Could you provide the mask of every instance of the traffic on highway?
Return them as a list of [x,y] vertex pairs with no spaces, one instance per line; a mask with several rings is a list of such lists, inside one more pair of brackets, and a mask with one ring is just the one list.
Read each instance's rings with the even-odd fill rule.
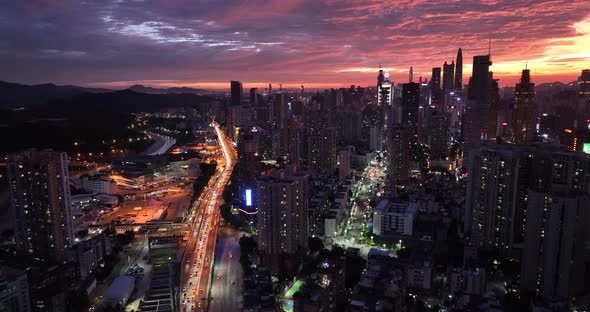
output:
[[218,169],[201,195],[195,203],[196,212],[189,230],[189,238],[183,258],[181,268],[181,289],[180,296],[181,310],[189,312],[194,311],[206,311],[210,300],[209,295],[212,277],[212,263],[214,255],[218,227],[220,218],[219,205],[221,204],[223,191],[230,178],[237,156],[233,143],[223,132],[217,123],[212,122],[224,157],[217,160]]

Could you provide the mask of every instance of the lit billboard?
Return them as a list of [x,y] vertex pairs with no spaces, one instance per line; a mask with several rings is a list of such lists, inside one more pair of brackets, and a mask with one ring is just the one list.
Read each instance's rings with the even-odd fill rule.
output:
[[252,206],[252,190],[250,189],[246,189],[245,192],[245,198],[247,208]]
[[583,143],[583,147],[582,151],[585,153],[590,154],[590,143]]

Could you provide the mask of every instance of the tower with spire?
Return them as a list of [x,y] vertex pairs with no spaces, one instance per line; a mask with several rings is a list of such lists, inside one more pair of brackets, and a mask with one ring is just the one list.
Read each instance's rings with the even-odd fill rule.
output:
[[463,49],[459,48],[457,54],[456,60],[455,75],[455,80],[454,85],[455,93],[461,93],[463,88],[462,76],[463,62],[462,54],[462,50]]
[[530,74],[527,63],[522,71],[520,82],[516,84],[515,89],[514,110],[512,116],[513,117],[512,126],[514,141],[517,144],[526,144],[532,140],[535,129],[536,111],[536,107],[534,99],[535,88],[535,84],[531,83]]
[[409,82],[412,83],[413,81],[413,68],[411,65],[409,72]]

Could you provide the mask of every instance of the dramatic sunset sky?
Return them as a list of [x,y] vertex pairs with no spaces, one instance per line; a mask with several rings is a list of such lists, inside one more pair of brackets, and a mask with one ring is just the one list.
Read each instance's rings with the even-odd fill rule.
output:
[[590,68],[590,0],[500,0],[488,1],[414,0],[405,1],[355,0],[168,0],[154,1],[122,0],[112,1],[28,0],[23,1],[4,1],[0,13],[0,80],[30,84],[47,83],[123,88],[135,83],[153,86],[186,86],[210,88],[229,88],[229,80],[242,80],[245,87],[260,86],[269,83],[312,88],[375,84],[379,63],[389,72],[394,82],[406,82],[408,67],[414,66],[415,77],[429,77],[431,68],[455,59],[457,48],[463,48],[465,83],[471,73],[472,55],[487,54],[488,40],[492,40],[493,70],[501,85],[513,85],[527,59],[535,83],[576,80],[582,69]]

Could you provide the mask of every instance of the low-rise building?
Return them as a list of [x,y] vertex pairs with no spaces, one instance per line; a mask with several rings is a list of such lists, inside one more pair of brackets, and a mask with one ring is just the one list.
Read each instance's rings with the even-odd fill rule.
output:
[[375,210],[373,217],[373,233],[376,235],[388,236],[393,235],[404,235],[411,236],[413,233],[413,228],[417,212],[416,205],[415,203],[407,203],[396,202],[389,200],[380,201]]
[[116,193],[117,189],[116,181],[106,176],[98,175],[89,176],[91,175],[84,175],[74,182],[75,187],[83,190],[90,193],[108,194],[111,195]]
[[468,269],[455,268],[449,272],[449,290],[453,293],[462,293],[472,295],[483,295],[485,291],[485,285],[486,281],[485,270],[484,268]]

